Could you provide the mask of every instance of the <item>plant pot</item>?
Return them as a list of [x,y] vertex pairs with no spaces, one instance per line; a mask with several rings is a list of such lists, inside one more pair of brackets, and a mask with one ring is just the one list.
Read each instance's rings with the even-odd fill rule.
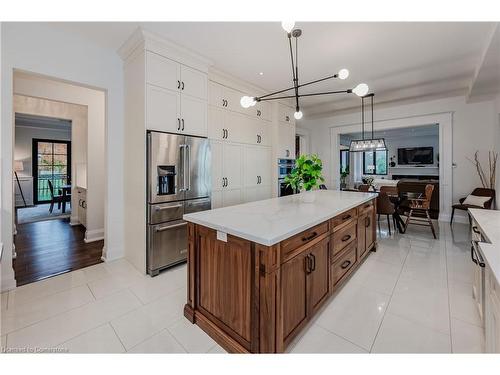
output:
[[314,202],[316,197],[314,193],[314,191],[301,191],[300,195],[299,193],[300,201],[303,203],[312,203]]

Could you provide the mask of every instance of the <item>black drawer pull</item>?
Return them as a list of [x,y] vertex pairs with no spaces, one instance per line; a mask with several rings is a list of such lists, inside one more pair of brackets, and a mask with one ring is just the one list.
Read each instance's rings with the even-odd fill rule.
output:
[[344,242],[349,240],[350,238],[351,240],[351,235],[346,235],[342,237],[341,241]]
[[341,218],[343,219],[340,220],[344,220],[342,221],[350,219],[352,216],[349,214],[347,215]]
[[317,232],[313,232],[311,235],[303,237],[302,240],[303,242],[308,241],[316,237],[317,236]]
[[350,266],[351,262],[350,260],[348,260],[344,261],[341,265],[341,268],[344,269],[345,269]]

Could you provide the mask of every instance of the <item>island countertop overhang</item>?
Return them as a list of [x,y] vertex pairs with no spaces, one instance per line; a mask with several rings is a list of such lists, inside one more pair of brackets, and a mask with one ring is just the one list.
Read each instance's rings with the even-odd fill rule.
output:
[[303,203],[299,195],[294,195],[270,199],[184,215],[183,220],[200,225],[266,246],[270,246],[321,223],[375,198],[377,194],[371,193],[351,192],[327,190],[319,190],[306,194],[314,194],[315,198],[313,203]]

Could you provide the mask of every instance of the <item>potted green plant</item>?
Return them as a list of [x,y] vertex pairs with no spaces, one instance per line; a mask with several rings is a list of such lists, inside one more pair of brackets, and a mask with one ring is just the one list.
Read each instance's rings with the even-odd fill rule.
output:
[[324,178],[322,174],[322,162],[315,153],[310,155],[303,155],[298,158],[295,165],[290,174],[285,177],[285,181],[295,192],[305,192],[301,199],[305,202],[310,202],[314,201],[314,195],[309,193],[310,191],[318,188],[321,182],[324,182]]
[[346,188],[347,186],[347,178],[349,175],[350,173],[348,165],[340,174],[340,189],[342,190]]

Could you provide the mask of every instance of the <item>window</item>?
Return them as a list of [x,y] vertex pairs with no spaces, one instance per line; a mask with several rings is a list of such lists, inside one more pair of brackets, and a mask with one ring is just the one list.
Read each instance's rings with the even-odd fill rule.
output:
[[349,170],[349,150],[340,150],[340,173],[342,173]]
[[33,163],[34,185],[34,196],[35,204],[48,202],[52,199],[48,181],[50,181],[53,187],[55,195],[58,195],[59,188],[70,183],[71,169],[71,141],[69,141],[33,139],[33,152],[32,157]]
[[373,151],[371,152],[363,152],[363,174],[370,175],[387,175],[388,164],[387,163],[387,157],[388,151]]

